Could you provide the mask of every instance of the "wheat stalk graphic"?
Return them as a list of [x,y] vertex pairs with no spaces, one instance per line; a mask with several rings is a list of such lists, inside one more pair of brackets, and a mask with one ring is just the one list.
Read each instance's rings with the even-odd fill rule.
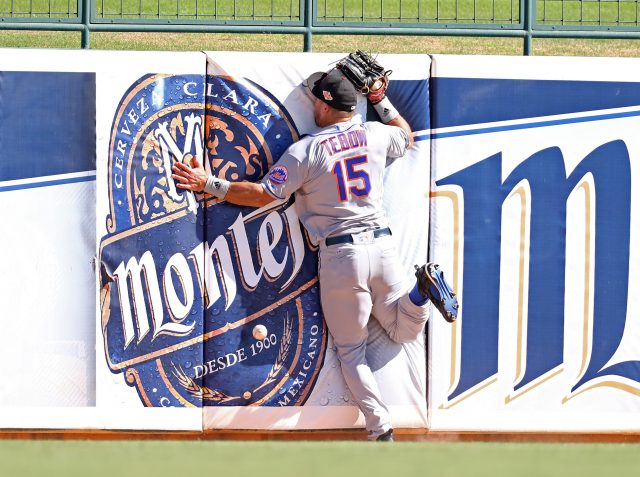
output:
[[[230,396],[224,393],[199,384],[179,367],[172,363],[174,376],[176,377],[180,385],[192,395],[204,401],[212,401],[222,403],[239,399],[239,396]],[[275,381],[278,375],[284,367],[287,357],[291,347],[291,339],[293,331],[293,322],[287,313],[287,318],[285,319],[284,328],[277,357],[264,382],[252,391],[251,395]]]
[[208,387],[199,385],[194,379],[190,377],[179,367],[173,364],[173,373],[182,387],[186,389],[192,395],[203,400],[219,402],[226,402],[238,399],[238,397],[230,396],[220,391],[215,390]]
[[254,390],[254,392],[275,381],[277,376],[283,368],[289,351],[291,346],[291,341],[293,322],[289,318],[288,312],[287,317],[285,321],[283,334],[281,340],[278,354],[274,363],[264,382]]

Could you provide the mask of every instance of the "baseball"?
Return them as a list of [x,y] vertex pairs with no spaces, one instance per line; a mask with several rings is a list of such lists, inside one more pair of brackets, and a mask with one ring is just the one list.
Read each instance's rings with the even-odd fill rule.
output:
[[267,336],[268,332],[266,327],[263,325],[259,324],[254,327],[252,332],[253,336],[256,340],[264,340]]
[[370,88],[370,92],[374,92],[380,89],[383,85],[384,84],[383,81],[378,79],[378,80],[375,81]]

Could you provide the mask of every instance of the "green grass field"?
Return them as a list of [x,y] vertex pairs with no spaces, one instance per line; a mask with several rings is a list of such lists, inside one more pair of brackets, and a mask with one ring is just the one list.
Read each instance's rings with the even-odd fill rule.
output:
[[[520,22],[520,0],[317,0],[317,20],[340,24],[344,21],[426,24],[484,24],[507,25]],[[168,22],[174,20],[196,22],[237,20],[247,22],[275,21],[280,22],[297,21],[300,17],[300,0],[95,0],[94,17],[99,20],[118,19]],[[303,51],[303,35],[291,35],[176,33],[118,33],[92,32],[91,49],[164,50]],[[423,36],[385,36],[383,26],[379,36],[352,36],[313,35],[313,52],[344,52],[359,48],[382,53],[424,53],[522,55],[523,41],[517,38],[494,38]],[[61,48],[80,48],[81,33],[48,31],[8,31],[10,19],[75,18],[78,11],[78,0],[0,0],[0,18],[4,18],[0,32],[0,47]],[[537,0],[537,19],[540,24],[551,25],[615,26],[640,28],[639,0]],[[593,40],[535,39],[534,50],[535,55],[604,56],[640,56],[640,40]]]
[[640,472],[640,446],[624,444],[418,443],[315,442],[137,441],[6,441],[0,441],[0,475],[4,477],[64,477],[179,476],[204,475],[218,476],[301,477],[394,477],[398,476],[477,477],[569,477],[637,476]]
[[[206,33],[117,33],[95,32],[91,36],[91,48],[103,50],[173,51],[228,51],[303,52],[303,39],[302,35]],[[346,52],[358,49],[379,53],[461,54],[474,55],[512,55],[519,56],[523,54],[523,43],[521,39],[508,38],[454,37],[429,37],[353,35],[348,36],[314,35],[313,42],[313,52]],[[534,39],[534,55],[539,56],[640,57],[640,40],[582,40],[560,39]],[[81,48],[81,38],[79,33],[67,32],[23,31],[0,30],[0,48]]]
[[[391,21],[421,23],[484,23],[507,24],[520,21],[519,0],[317,0],[317,16],[319,21]],[[95,0],[95,18],[124,18],[206,20],[231,20],[264,19],[282,21],[299,20],[301,0]],[[553,24],[572,23],[594,25],[638,24],[638,0],[537,0],[537,19],[541,22]],[[0,17],[67,17],[76,15],[78,10],[77,0],[0,0]]]

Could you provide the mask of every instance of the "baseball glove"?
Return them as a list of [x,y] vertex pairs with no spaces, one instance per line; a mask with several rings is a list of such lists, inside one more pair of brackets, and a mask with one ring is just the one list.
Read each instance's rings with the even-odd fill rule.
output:
[[452,323],[457,319],[459,305],[455,294],[450,286],[446,281],[442,272],[437,264],[432,263],[428,263],[420,267],[416,266],[416,277],[418,281],[418,289],[423,296],[429,299],[442,315],[447,322]]
[[392,71],[386,70],[370,55],[358,49],[355,53],[351,53],[336,64],[336,68],[340,69],[347,79],[353,83],[357,90],[368,97],[374,104],[382,100],[389,82],[388,78]]

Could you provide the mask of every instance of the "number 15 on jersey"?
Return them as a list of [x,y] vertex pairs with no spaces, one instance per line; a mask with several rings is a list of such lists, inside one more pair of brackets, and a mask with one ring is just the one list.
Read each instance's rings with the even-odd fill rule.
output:
[[358,198],[363,198],[369,195],[371,188],[370,178],[366,168],[368,161],[366,154],[336,161],[332,169],[332,173],[336,181],[338,195],[340,202],[346,202],[350,200],[351,196]]

